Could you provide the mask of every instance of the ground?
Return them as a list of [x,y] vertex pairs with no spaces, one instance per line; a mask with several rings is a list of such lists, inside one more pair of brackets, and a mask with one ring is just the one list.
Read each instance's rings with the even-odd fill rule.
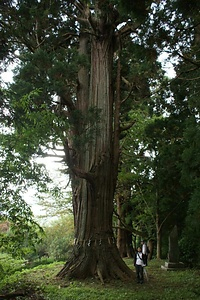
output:
[[[27,300],[83,300],[87,299],[92,300],[112,300],[123,299],[128,300],[132,299],[137,300],[141,300],[145,298],[149,300],[165,300],[183,299],[187,300],[194,299],[200,299],[200,270],[188,269],[184,271],[165,271],[161,269],[161,265],[164,264],[164,261],[156,260],[152,260],[147,268],[148,276],[149,280],[144,282],[144,284],[137,284],[136,279],[132,282],[127,283],[119,281],[106,282],[103,286],[98,279],[93,278],[82,281],[76,281],[56,278],[56,274],[62,266],[62,263],[54,263],[47,265],[42,265],[29,269],[25,269],[19,273],[14,274],[7,279],[7,283],[4,287],[3,291],[5,294],[15,291],[24,292],[24,296],[14,298],[20,300],[22,299]],[[134,270],[132,259],[125,259],[125,262]],[[6,299],[5,297],[0,299]]]

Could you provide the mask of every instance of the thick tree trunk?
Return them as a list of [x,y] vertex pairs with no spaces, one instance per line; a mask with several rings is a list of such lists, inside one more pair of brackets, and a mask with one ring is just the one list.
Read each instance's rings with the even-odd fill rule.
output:
[[[85,98],[84,94],[87,94],[84,84],[85,80],[80,76],[79,80],[81,83],[79,92],[78,103],[77,107],[82,110],[86,108],[96,108],[100,114],[99,131],[94,132],[91,140],[79,148],[73,144],[74,154],[70,156],[71,162],[73,198],[74,213],[75,221],[75,241],[73,254],[70,260],[59,273],[58,276],[66,276],[80,278],[85,278],[91,276],[98,276],[102,282],[107,278],[114,278],[129,279],[133,277],[133,272],[129,269],[121,258],[118,251],[112,228],[113,201],[116,181],[117,167],[117,163],[114,164],[116,150],[113,146],[113,99],[111,71],[112,71],[113,51],[112,45],[113,41],[113,33],[112,24],[111,24],[97,37],[93,37],[91,43],[91,62],[89,92],[89,99]],[[84,131],[86,132],[93,124],[85,124]],[[102,24],[99,23],[98,33],[102,30]],[[70,155],[69,146],[65,152]],[[83,70],[81,74],[86,74]]]
[[151,238],[148,242],[148,246],[150,253],[148,255],[148,260],[151,260],[153,256],[154,248],[154,242]]
[[159,231],[157,231],[157,258],[160,259],[161,259],[161,232]]

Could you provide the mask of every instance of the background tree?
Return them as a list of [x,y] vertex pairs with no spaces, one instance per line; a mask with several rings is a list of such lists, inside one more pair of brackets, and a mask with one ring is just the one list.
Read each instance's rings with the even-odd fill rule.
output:
[[[199,13],[200,7],[199,3],[200,2],[193,0],[188,7],[183,1],[178,1],[173,4],[183,21],[181,26],[177,26],[179,35],[184,38],[185,42],[173,52],[177,56],[176,67],[177,78],[172,82],[171,87],[175,100],[174,104],[182,110],[182,117],[185,113],[184,123],[185,127],[183,131],[183,146],[181,170],[181,183],[188,189],[187,198],[188,208],[187,212],[186,223],[183,223],[182,234],[181,248],[184,255],[184,259],[191,261],[189,253],[192,253],[197,259],[195,262],[196,265],[199,256],[198,251],[193,247],[197,242],[199,236],[197,232],[198,230],[197,224],[199,219],[198,214],[198,183],[198,168],[199,168],[197,151],[198,147],[198,140],[199,104],[199,53]],[[178,20],[174,19],[174,23],[178,24]]]
[[[172,81],[170,89],[172,90],[173,94],[165,87],[165,95],[161,97],[158,93],[152,106],[152,113],[162,117],[156,120],[146,129],[147,139],[146,143],[154,157],[152,161],[151,168],[153,175],[147,178],[147,182],[153,183],[147,186],[153,189],[146,189],[141,188],[141,182],[145,179],[140,177],[140,189],[147,200],[148,198],[152,210],[157,216],[156,220],[157,234],[157,256],[161,257],[161,249],[163,250],[163,255],[167,255],[167,245],[161,248],[161,233],[163,242],[167,239],[171,224],[178,223],[179,227],[180,235],[183,234],[182,245],[184,254],[189,254],[197,240],[198,233],[193,241],[191,248],[186,246],[187,240],[191,240],[191,231],[187,222],[187,230],[184,229],[184,223],[189,203],[189,218],[191,222],[191,212],[198,211],[198,204],[191,195],[194,186],[192,187],[189,175],[198,170],[194,167],[193,172],[190,167],[198,164],[198,158],[194,161],[193,152],[196,148],[197,144],[193,147],[194,136],[191,134],[190,147],[188,143],[189,132],[196,132],[196,123],[198,119],[198,70],[199,70],[197,49],[198,45],[199,20],[197,14],[199,10],[199,3],[195,1],[188,7],[181,1],[175,1],[171,2],[163,2],[157,7],[160,11],[160,14],[154,14],[154,24],[159,30],[154,29],[154,35],[157,35],[156,43],[159,49],[161,45],[175,57],[175,62],[178,78]],[[182,40],[182,44],[177,44],[177,36]],[[163,26],[164,18],[169,26]],[[176,17],[173,17],[173,10],[176,10]],[[138,214],[141,219],[141,208]],[[142,202],[138,197],[138,205]],[[198,223],[198,213],[196,220]],[[187,236],[182,232],[187,232]],[[182,22],[180,25],[180,18]]]
[[26,257],[30,259],[33,258],[43,257],[52,259],[58,261],[64,261],[69,259],[72,250],[74,238],[73,217],[72,213],[67,215],[68,216],[63,216],[47,224],[44,228],[44,235],[42,240],[38,243],[37,243],[35,251],[31,253]]
[[[17,150],[17,145],[12,133],[12,128],[8,129],[2,126],[0,135],[1,139],[0,157],[1,155],[0,166],[0,221],[3,225],[6,221],[9,225],[7,231],[0,234],[0,245],[1,251],[5,251],[12,254],[14,256],[22,256],[27,252],[29,248],[34,248],[34,244],[40,239],[43,232],[42,228],[35,222],[33,214],[30,207],[22,196],[27,192],[28,187],[36,185],[44,191],[46,186],[43,182],[48,182],[49,180],[44,169],[38,167],[34,161],[27,161],[26,152],[21,156],[18,155]],[[20,145],[22,151],[23,145]]]
[[[143,143],[144,137],[144,131],[146,124],[148,121],[148,114],[145,106],[141,100],[137,102],[140,103],[139,107],[135,107],[135,110],[130,112],[131,120],[133,120],[134,124],[126,133],[122,133],[123,137],[121,144],[121,154],[120,159],[118,179],[115,199],[117,203],[117,212],[119,220],[117,236],[119,249],[122,257],[125,256],[129,256],[133,255],[132,246],[136,249],[136,237],[140,235],[140,238],[146,238],[150,236],[144,229],[144,226],[139,226],[137,219],[141,217],[142,212],[146,209],[146,203],[144,202],[142,197],[138,200],[136,190],[136,186],[141,175],[144,171],[149,181],[149,174],[145,168],[146,163],[148,159],[145,153],[145,147]],[[137,203],[141,206],[141,210],[137,211]]]

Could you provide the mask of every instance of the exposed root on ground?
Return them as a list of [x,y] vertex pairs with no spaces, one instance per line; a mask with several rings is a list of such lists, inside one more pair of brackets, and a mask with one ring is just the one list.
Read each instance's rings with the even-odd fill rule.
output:
[[65,265],[57,275],[57,277],[63,278],[64,277],[79,279],[83,279],[93,277],[98,277],[102,284],[104,284],[106,280],[119,279],[123,281],[129,281],[134,279],[134,273],[128,267],[120,256],[118,251],[116,245],[105,244],[105,245],[98,246],[94,245],[89,247],[84,245],[75,245],[73,254],[71,258]]

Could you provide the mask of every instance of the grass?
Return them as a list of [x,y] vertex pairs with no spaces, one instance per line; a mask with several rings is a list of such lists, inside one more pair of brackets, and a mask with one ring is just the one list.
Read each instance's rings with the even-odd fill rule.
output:
[[[146,299],[151,300],[172,300],[176,299],[179,300],[183,299],[187,300],[194,299],[200,299],[200,270],[189,269],[180,271],[165,271],[161,269],[161,265],[163,265],[165,261],[151,260],[147,269],[149,280],[142,285],[136,283],[136,281],[126,283],[119,281],[110,282],[103,285],[96,279],[90,279],[82,281],[78,280],[72,280],[70,281],[66,279],[60,280],[55,277],[57,273],[62,267],[63,263],[53,262],[55,263],[41,265],[28,269],[24,268],[19,271],[15,269],[14,273],[4,277],[3,281],[0,282],[0,293],[15,290],[26,290],[30,294],[26,297],[18,297],[17,300],[24,299],[29,300],[33,299],[38,300],[102,300],[131,300],[129,299],[138,300]],[[125,259],[125,261],[130,268],[134,269],[132,259]]]

